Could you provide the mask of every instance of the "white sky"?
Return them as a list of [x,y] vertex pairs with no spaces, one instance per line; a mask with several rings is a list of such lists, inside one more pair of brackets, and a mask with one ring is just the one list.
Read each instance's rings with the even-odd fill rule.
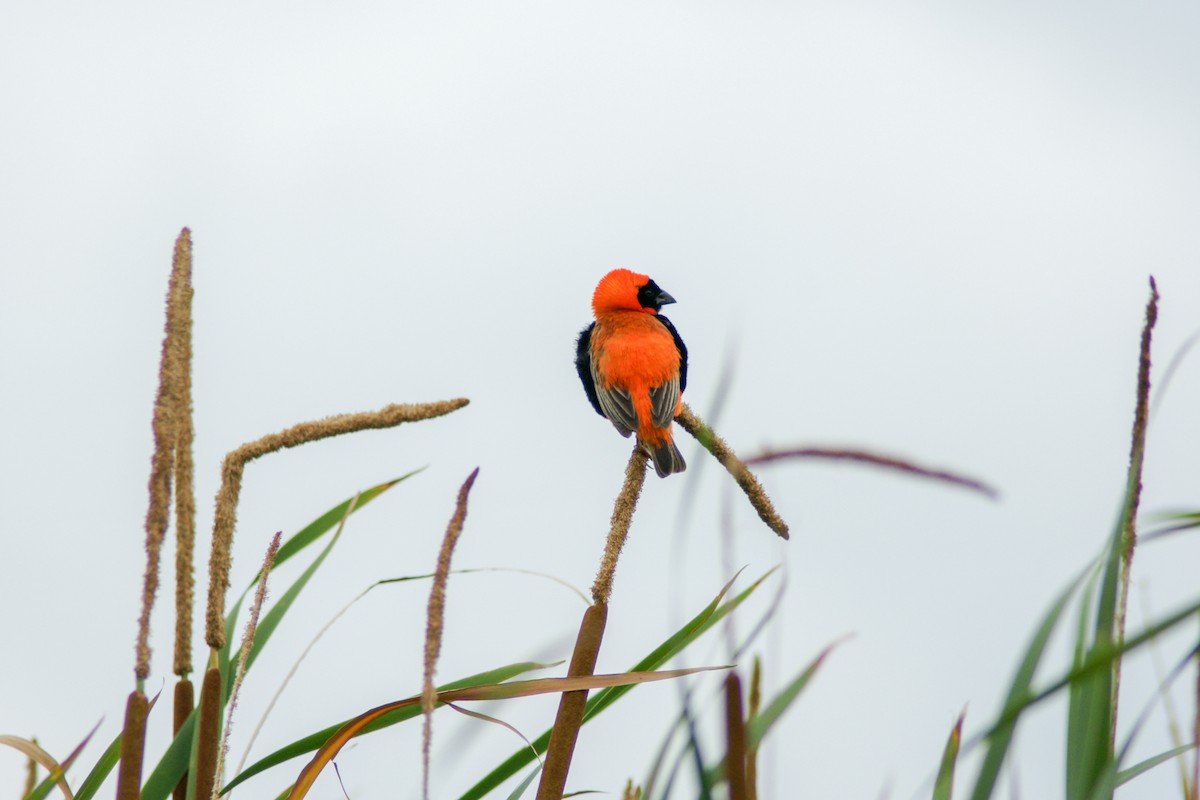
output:
[[[771,688],[784,684],[827,643],[852,632],[774,736],[765,773],[767,797],[926,797],[949,725],[966,704],[969,734],[990,720],[1041,611],[1104,542],[1124,484],[1139,332],[1150,272],[1163,294],[1155,351],[1159,371],[1200,324],[1200,12],[1193,3],[459,3],[117,4],[10,2],[0,29],[0,369],[0,503],[6,516],[0,572],[0,732],[36,736],[63,755],[103,716],[87,765],[116,732],[131,681],[154,387],[171,244],[182,225],[194,230],[198,528],[208,532],[220,458],[236,445],[304,419],[462,395],[472,406],[446,419],[309,446],[250,465],[242,496],[233,583],[244,586],[274,530],[290,533],[357,490],[427,464],[429,470],[362,512],[249,677],[234,733],[234,764],[277,681],[325,619],[375,579],[429,571],[460,481],[481,466],[455,567],[525,567],[589,586],[629,447],[587,404],[570,362],[596,280],[617,265],[647,272],[679,300],[670,313],[692,352],[687,402],[709,414],[727,364],[735,375],[717,427],[741,451],[812,443],[865,447],[976,475],[1001,489],[1000,502],[863,468],[811,464],[770,467],[762,476],[795,534],[780,544],[690,441],[686,476],[649,482],[619,573],[599,670],[628,668],[747,564],[742,584],[782,562],[788,593],[762,651]],[[408,584],[376,591],[316,647],[256,744],[255,757],[316,728],[418,690],[426,585]],[[440,677],[447,680],[508,662],[566,657],[583,605],[548,581],[500,573],[454,579]],[[618,791],[628,776],[640,780],[677,704],[676,687],[646,686],[584,730],[569,786]],[[1144,511],[1198,507],[1200,370],[1194,356],[1179,371],[1150,430]],[[434,797],[453,797],[520,744],[509,732],[445,713],[436,718]],[[377,735],[338,760],[351,798],[418,796],[418,725]],[[1131,621],[1194,598],[1198,543],[1179,539],[1139,549]],[[1020,729],[1015,761],[1022,797],[1060,796],[1063,708],[1050,705]],[[156,610],[153,689],[170,680],[170,574]],[[552,719],[549,699],[490,709],[534,737]],[[1131,721],[1154,685],[1149,659],[1128,665]],[[1175,772],[1166,766],[1119,797],[1174,797]],[[24,763],[8,750],[0,758],[0,792],[17,791]],[[1136,758],[1169,746],[1161,714],[1139,739]],[[242,797],[274,796],[301,762],[240,791]],[[686,664],[724,663],[719,634],[686,655]],[[149,758],[161,752],[169,715],[156,711]],[[1066,666],[1066,642],[1057,643],[1047,680]],[[744,634],[777,585],[737,621]],[[732,540],[723,544],[723,503],[730,503]],[[275,595],[303,566],[282,569]],[[696,695],[711,705],[713,678]]]

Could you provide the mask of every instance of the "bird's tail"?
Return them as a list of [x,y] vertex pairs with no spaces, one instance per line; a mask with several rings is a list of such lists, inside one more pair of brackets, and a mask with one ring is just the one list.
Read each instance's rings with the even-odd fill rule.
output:
[[652,445],[643,441],[642,445],[651,458],[658,476],[664,478],[671,474],[683,472],[686,468],[685,460],[673,441],[668,440],[658,445]]

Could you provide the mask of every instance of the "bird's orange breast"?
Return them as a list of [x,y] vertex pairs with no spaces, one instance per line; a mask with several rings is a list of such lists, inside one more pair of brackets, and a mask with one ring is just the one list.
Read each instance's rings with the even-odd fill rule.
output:
[[651,315],[643,312],[616,312],[602,315],[597,321],[591,340],[592,357],[596,362],[597,372],[605,388],[621,388],[635,395],[642,394],[678,376],[680,365],[680,354],[669,331]]

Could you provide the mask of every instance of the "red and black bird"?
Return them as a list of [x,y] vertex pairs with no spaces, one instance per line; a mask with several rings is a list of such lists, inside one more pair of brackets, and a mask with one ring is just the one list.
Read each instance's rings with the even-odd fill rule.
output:
[[684,471],[687,466],[672,437],[672,420],[680,411],[687,378],[687,350],[676,328],[659,312],[662,306],[677,302],[646,275],[619,268],[605,275],[595,290],[592,302],[595,320],[578,335],[575,365],[589,400],[599,415],[606,417],[625,438],[635,433],[660,477]]

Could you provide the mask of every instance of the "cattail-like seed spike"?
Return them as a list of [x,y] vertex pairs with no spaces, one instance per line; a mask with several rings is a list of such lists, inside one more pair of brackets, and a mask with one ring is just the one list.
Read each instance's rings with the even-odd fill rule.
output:
[[610,531],[608,535],[600,567],[592,588],[593,602],[606,604],[611,596],[615,571],[620,554],[624,546],[641,491],[644,484],[648,457],[640,446],[635,446],[625,471],[625,480],[615,502],[610,522]]
[[[547,748],[542,775],[536,800],[562,800],[570,765],[584,713],[588,692],[584,690],[563,692]],[[593,676],[603,636],[607,615],[607,604],[598,601],[585,612],[567,673],[568,677]],[[641,461],[643,476],[646,460],[644,456]]]
[[175,594],[176,614],[174,665],[174,673],[184,679],[192,672],[192,625],[194,601],[194,574],[195,508],[193,454],[192,371],[192,253],[190,231],[185,227],[177,240],[172,277],[173,289],[170,296],[172,333],[171,346],[176,428],[174,440],[174,465],[176,560],[176,590]]
[[731,671],[726,677],[725,684],[726,710],[727,754],[725,761],[729,800],[747,800],[746,749],[746,732],[743,712],[742,689],[740,679],[735,671]]
[[177,239],[167,297],[165,330],[160,361],[159,381],[152,421],[154,444],[149,485],[149,503],[145,524],[146,535],[145,546],[147,557],[143,583],[142,608],[138,626],[135,672],[139,691],[150,673],[149,623],[158,584],[161,547],[168,526],[174,454],[180,422],[179,391],[181,348],[188,345],[180,341],[183,322],[179,318],[185,295],[190,301],[190,288],[183,276],[185,269],[190,275],[190,232],[185,228]]
[[378,411],[339,415],[297,425],[280,432],[243,445],[227,455],[222,466],[222,482],[217,495],[210,561],[205,635],[208,646],[219,651],[225,644],[224,617],[225,595],[229,585],[232,539],[236,521],[236,510],[245,464],[269,453],[330,437],[364,430],[389,428],[400,424],[442,416],[468,405],[466,398],[422,404],[390,405]]
[[[194,707],[194,688],[192,682],[185,678],[177,681],[174,692],[173,723],[173,734],[177,735],[183,726]],[[188,774],[185,769],[173,792],[173,800],[186,800]]]
[[140,795],[148,703],[146,696],[140,690],[136,690],[128,696],[124,726],[121,741],[120,763],[116,796],[117,800],[136,800]]
[[749,468],[740,460],[729,446],[684,403],[676,421],[719,461],[734,478],[749,500],[762,520],[773,531],[783,539],[790,539],[789,527],[774,508],[773,504]]
[[452,555],[466,518],[468,497],[480,469],[476,468],[467,478],[459,490],[455,509],[446,531],[439,554],[427,608],[427,624],[425,642],[424,681],[421,702],[423,717],[422,764],[422,797],[427,800],[429,795],[429,769],[432,733],[432,714],[437,702],[437,695],[434,683],[434,673],[441,646],[444,623],[445,597]]
[[194,797],[206,800],[212,796],[214,788],[221,723],[222,695],[222,684],[220,670],[213,658],[213,663],[206,672],[202,685],[196,734],[198,738]]
[[233,715],[236,709],[240,691],[254,643],[255,634],[267,593],[268,578],[281,543],[281,532],[276,532],[269,543],[262,567],[258,584],[251,607],[240,650],[240,654],[231,690],[221,746],[218,752],[213,777],[211,800],[219,800],[219,791],[223,776],[224,763],[228,750]]

